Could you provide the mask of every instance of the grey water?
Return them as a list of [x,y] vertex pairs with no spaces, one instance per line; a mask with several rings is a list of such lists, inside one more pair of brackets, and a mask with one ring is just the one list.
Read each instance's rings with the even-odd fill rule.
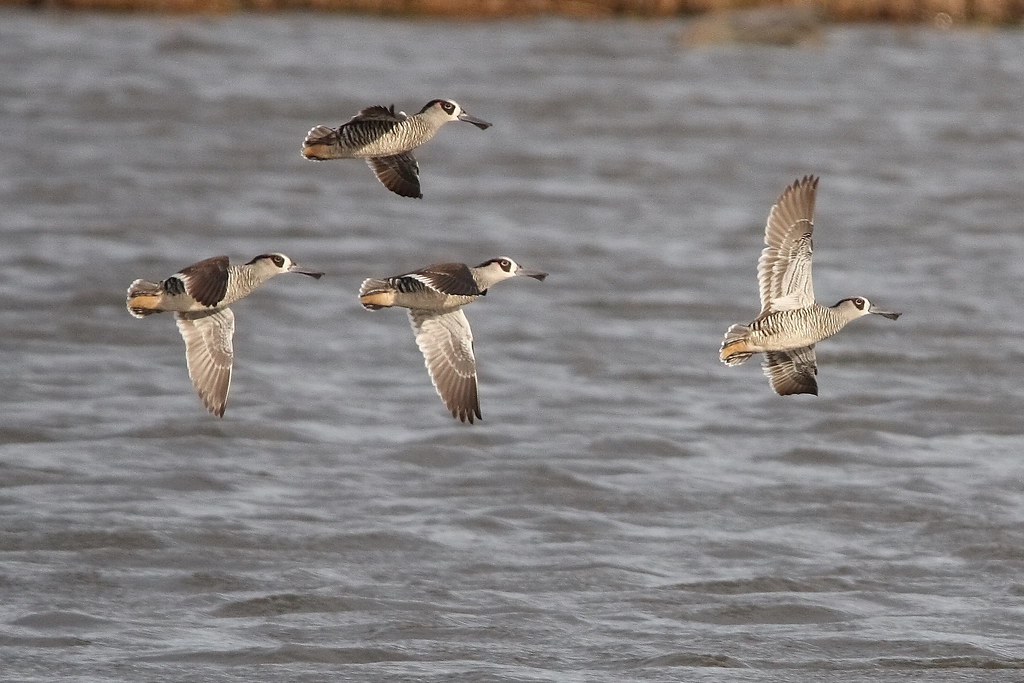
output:
[[[1024,450],[1021,331],[1024,272],[1024,34],[1017,31],[833,26],[820,47],[679,47],[680,22],[526,20],[486,23],[339,17],[315,14],[184,18],[7,11],[0,15],[0,678],[12,681],[889,681],[1019,681],[1024,673]],[[769,207],[788,182],[819,173],[814,284],[823,303],[858,294],[904,317],[862,319],[818,347],[820,396],[776,397],[755,362],[729,369],[716,359],[723,330],[757,315],[756,263]],[[452,420],[433,391],[402,310],[363,311],[355,296],[361,281],[441,261],[479,262],[501,254],[551,274],[547,281],[510,280],[467,309],[474,330],[484,420],[472,426]],[[182,342],[169,315],[134,320],[124,308],[124,290],[134,278],[159,279],[209,255],[244,260],[274,250],[328,273],[321,281],[282,275],[236,306],[235,374],[225,419],[205,413],[188,382]],[[312,124],[336,125],[372,103],[414,110],[433,97],[452,97],[493,129],[451,124],[419,151],[424,200],[403,199],[384,190],[361,160],[309,163],[297,152]]]

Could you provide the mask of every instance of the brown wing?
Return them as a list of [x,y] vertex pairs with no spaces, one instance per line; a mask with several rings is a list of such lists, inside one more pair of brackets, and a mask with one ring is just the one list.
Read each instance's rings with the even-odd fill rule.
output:
[[771,210],[766,224],[764,248],[758,262],[758,276],[762,310],[762,315],[772,311],[806,307],[814,303],[811,269],[813,218],[818,177],[805,176],[785,189]]
[[223,300],[227,290],[229,260],[227,256],[217,256],[199,262],[183,269],[175,276],[184,283],[186,293],[200,303],[206,306],[215,306]]
[[393,103],[390,107],[379,105],[370,106],[361,110],[354,116],[345,125],[352,122],[373,120],[378,121],[389,121],[398,122],[403,121],[409,117],[403,112],[395,112]]
[[469,267],[461,263],[446,263],[442,264],[433,264],[405,276],[415,278],[429,287],[443,294],[462,296],[477,296],[482,294],[475,280]]
[[228,307],[211,313],[178,313],[176,322],[186,345],[186,357],[189,374],[198,395],[207,409],[219,417],[223,417],[230,385],[233,359],[232,339],[234,330],[234,315]]
[[453,312],[441,314],[420,310],[409,310],[410,320],[415,333],[417,344],[424,356],[426,366],[436,391],[454,417],[462,421],[474,422],[474,418],[482,418],[478,401],[476,369],[472,333],[464,313],[459,309]]
[[419,179],[419,167],[417,162],[410,152],[388,156],[367,158],[367,163],[379,181],[389,190],[401,196],[415,198],[422,198]]
[[780,395],[805,394],[812,394],[817,395],[818,391],[816,380],[817,369],[814,345],[786,351],[767,351],[763,363],[763,369],[772,387]]

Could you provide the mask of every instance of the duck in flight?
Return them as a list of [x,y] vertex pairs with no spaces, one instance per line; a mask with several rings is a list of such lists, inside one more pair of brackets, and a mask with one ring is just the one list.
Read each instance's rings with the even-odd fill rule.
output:
[[389,190],[403,197],[421,198],[419,166],[411,151],[429,141],[444,124],[455,121],[471,123],[481,129],[487,129],[492,124],[468,114],[455,100],[435,99],[427,103],[418,113],[411,115],[395,111],[394,107],[374,106],[363,109],[349,121],[334,129],[321,125],[315,126],[306,134],[301,152],[305,158],[316,161],[352,158],[364,158],[379,181]]
[[813,218],[818,177],[804,176],[785,189],[770,212],[765,229],[765,245],[758,262],[758,277],[762,312],[751,322],[729,326],[720,349],[720,360],[728,366],[740,365],[755,353],[764,353],[763,369],[773,389],[780,395],[817,394],[815,345],[838,332],[853,320],[873,313],[895,321],[901,314],[876,308],[866,297],[856,296],[842,299],[832,306],[824,306],[815,302],[811,275]]
[[407,308],[417,344],[424,356],[427,369],[438,395],[455,418],[473,423],[475,418],[482,418],[478,397],[476,364],[472,332],[462,308],[487,293],[488,289],[498,282],[518,276],[526,276],[542,281],[548,273],[525,269],[508,257],[497,257],[472,268],[463,263],[445,263],[432,265],[406,274],[381,279],[369,278],[362,283],[359,294],[360,301],[364,308],[372,310],[395,306]]
[[190,378],[204,406],[216,416],[223,418],[230,385],[233,362],[234,315],[229,305],[248,295],[268,280],[282,273],[298,273],[319,279],[324,273],[300,267],[285,254],[268,253],[257,256],[245,264],[231,265],[227,256],[218,256],[195,263],[159,282],[137,279],[128,288],[126,305],[130,313],[138,318],[165,311],[175,311],[177,326],[186,344],[186,359]]

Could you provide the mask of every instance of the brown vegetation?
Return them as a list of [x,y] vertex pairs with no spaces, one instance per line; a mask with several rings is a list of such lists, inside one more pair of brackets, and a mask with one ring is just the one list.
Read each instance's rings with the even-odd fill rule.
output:
[[289,11],[293,10],[478,19],[544,15],[579,17],[607,17],[611,16],[662,17],[692,15],[706,12],[773,6],[816,6],[832,21],[870,21],[964,23],[1016,23],[1024,19],[1024,0],[0,0],[0,5],[24,5],[58,9],[128,11],[183,12]]

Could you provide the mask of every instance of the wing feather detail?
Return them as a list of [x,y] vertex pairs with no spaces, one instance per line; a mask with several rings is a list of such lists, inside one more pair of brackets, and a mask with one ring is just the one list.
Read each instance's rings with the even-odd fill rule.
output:
[[223,417],[230,385],[233,360],[233,349],[234,315],[228,307],[209,313],[177,313],[176,318],[177,325],[186,345],[186,357],[189,374],[195,389],[205,407],[216,416]]
[[217,256],[200,261],[183,269],[167,281],[177,278],[184,283],[186,293],[199,303],[205,306],[215,306],[223,300],[227,292],[229,261],[228,256]]
[[817,395],[818,389],[815,377],[817,373],[816,357],[813,345],[786,351],[767,351],[763,363],[763,369],[773,389],[780,395],[805,394],[812,394]]
[[461,308],[447,313],[438,314],[430,311],[409,310],[410,321],[414,330],[417,344],[423,354],[428,372],[436,391],[453,416],[461,421],[473,423],[475,418],[481,418],[478,396],[476,367],[472,333],[467,319]]
[[814,303],[811,264],[812,250],[813,218],[818,178],[813,176],[805,176],[785,189],[771,209],[766,225],[764,248],[758,262],[758,279],[762,308],[761,315],[780,310],[787,310],[809,306]]
[[470,268],[463,263],[445,263],[431,265],[402,277],[414,278],[428,287],[443,294],[458,296],[478,296],[483,293],[479,288]]
[[400,122],[405,120],[409,117],[402,111],[396,112],[393,104],[388,107],[381,105],[376,105],[365,108],[361,110],[344,125],[360,121],[381,121]]
[[379,182],[389,190],[401,196],[413,198],[422,198],[420,187],[418,163],[412,154],[408,152],[387,156],[366,158],[366,162],[377,178]]

